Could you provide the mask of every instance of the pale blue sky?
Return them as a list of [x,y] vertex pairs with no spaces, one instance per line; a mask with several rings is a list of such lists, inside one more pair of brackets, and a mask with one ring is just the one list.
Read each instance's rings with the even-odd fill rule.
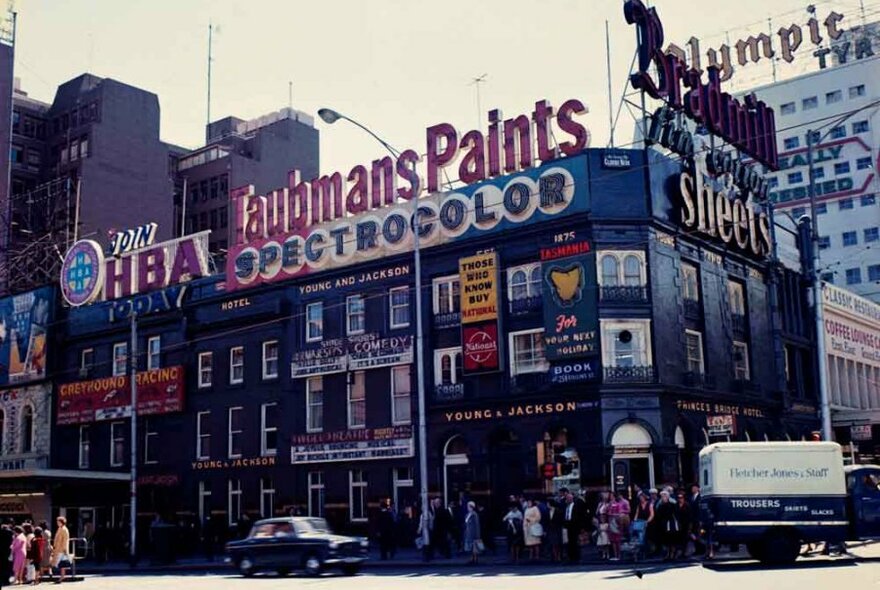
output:
[[[487,125],[477,114],[473,77],[489,73],[480,93],[483,111],[499,106],[507,116],[531,111],[536,100],[547,97],[555,106],[570,98],[580,98],[592,111],[583,120],[593,132],[593,145],[604,145],[608,137],[608,119],[604,21],[610,20],[614,100],[618,101],[635,48],[635,30],[624,22],[622,2],[615,0],[448,0],[432,2],[418,0],[324,1],[210,0],[19,0],[16,75],[22,79],[22,88],[36,98],[51,101],[56,85],[86,71],[132,84],[158,93],[162,111],[162,139],[192,147],[200,145],[204,137],[208,21],[221,27],[215,38],[212,119],[232,114],[248,119],[288,105],[288,80],[293,82],[293,107],[314,114],[320,106],[330,106],[366,124],[398,148],[412,147],[424,152],[424,128],[445,121],[463,131]],[[767,16],[774,16],[774,26],[806,22],[807,0],[661,0],[654,2],[665,25],[666,39],[683,45],[692,34],[704,39],[704,49],[724,42],[726,29],[734,40],[746,31],[767,31]],[[338,123],[330,128],[320,121],[322,170],[343,170],[385,154],[370,138],[352,126]],[[832,8],[847,15],[844,25],[858,22],[858,0],[816,3],[822,19]],[[631,141],[631,122],[624,114],[617,143]],[[870,13],[877,13],[877,0],[866,0]],[[782,65],[780,75],[792,74],[794,66]],[[800,52],[808,61],[811,47]]]

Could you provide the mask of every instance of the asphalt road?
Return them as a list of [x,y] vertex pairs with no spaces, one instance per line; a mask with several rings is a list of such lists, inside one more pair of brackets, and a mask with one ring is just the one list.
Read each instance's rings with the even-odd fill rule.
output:
[[652,565],[638,570],[642,577],[637,577],[633,567],[613,567],[585,570],[569,568],[528,566],[481,568],[468,567],[402,571],[373,569],[352,578],[329,574],[319,578],[307,578],[295,575],[285,578],[269,575],[247,579],[231,574],[140,575],[134,576],[87,576],[83,582],[73,584],[73,588],[160,590],[201,590],[250,589],[269,590],[298,588],[344,590],[394,590],[398,589],[439,590],[476,590],[487,588],[506,590],[535,590],[542,588],[553,590],[635,589],[640,590],[748,590],[861,589],[880,588],[880,557],[866,556],[859,560],[815,557],[785,568],[769,569],[747,562],[712,563],[705,567],[699,564],[683,564],[670,566]]

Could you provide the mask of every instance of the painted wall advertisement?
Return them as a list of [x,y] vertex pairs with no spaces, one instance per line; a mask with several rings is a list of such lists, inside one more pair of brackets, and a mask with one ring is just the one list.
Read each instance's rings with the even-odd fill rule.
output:
[[539,251],[542,268],[545,356],[555,366],[551,371],[551,379],[558,383],[596,380],[598,376],[599,334],[598,326],[596,272],[595,260],[590,243],[583,231],[569,231],[554,235],[552,243]]
[[[56,418],[57,425],[79,424],[130,417],[131,413],[131,395],[129,383],[129,375],[75,382],[59,385]],[[139,415],[163,414],[182,411],[184,403],[184,369],[181,365],[137,373],[137,411]]]
[[500,300],[498,296],[500,281],[498,256],[496,252],[486,252],[459,259],[460,299],[463,354],[463,370],[465,374],[474,374],[498,371],[502,368],[498,305]]
[[857,295],[829,284],[823,284],[824,329],[827,354],[840,357],[880,369],[880,305]]
[[52,318],[54,307],[54,288],[44,287],[36,290],[0,299],[0,386],[40,380],[46,378],[47,330]]
[[292,440],[291,453],[291,464],[299,464],[326,462],[355,461],[373,459],[405,458],[414,456],[414,438],[412,425],[372,429],[362,429],[310,434],[295,435]]

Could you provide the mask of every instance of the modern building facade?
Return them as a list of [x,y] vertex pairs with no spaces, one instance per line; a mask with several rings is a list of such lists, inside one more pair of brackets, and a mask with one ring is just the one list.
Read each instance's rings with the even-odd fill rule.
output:
[[[429,490],[451,502],[471,497],[483,505],[494,523],[509,493],[548,492],[562,485],[589,490],[693,481],[699,448],[716,440],[799,440],[816,428],[816,404],[806,352],[812,344],[803,323],[803,286],[794,276],[784,290],[766,255],[742,254],[715,239],[683,230],[677,221],[679,165],[651,151],[592,149],[431,198],[441,213],[423,226],[422,270]],[[151,399],[168,398],[139,419],[139,518],[146,524],[155,516],[228,530],[244,515],[263,516],[293,512],[325,516],[342,529],[371,532],[380,500],[391,497],[403,510],[417,502],[416,396],[414,270],[412,253],[398,239],[397,204],[353,218],[362,254],[286,280],[267,279],[255,286],[239,283],[245,269],[230,261],[231,275],[194,281],[181,292],[159,294],[138,318],[138,364]],[[127,369],[130,329],[126,299],[71,309],[61,331],[56,400],[108,396]],[[55,405],[52,465],[69,471],[128,474],[129,419],[97,402],[79,415]],[[55,488],[53,508],[68,514],[75,531],[87,521],[125,526],[126,486],[107,481],[93,485],[75,482]],[[367,227],[378,219],[391,254],[373,256]],[[315,256],[317,237],[305,251]]]

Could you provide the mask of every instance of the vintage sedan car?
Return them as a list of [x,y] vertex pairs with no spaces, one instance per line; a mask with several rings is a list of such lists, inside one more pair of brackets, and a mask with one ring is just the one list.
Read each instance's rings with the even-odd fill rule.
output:
[[299,517],[262,519],[254,524],[247,538],[230,542],[226,544],[227,560],[236,566],[242,575],[251,576],[258,571],[275,571],[284,576],[293,570],[299,569],[310,575],[317,575],[329,568],[339,568],[345,575],[355,575],[368,556],[369,546],[368,539],[334,535],[323,518]]

